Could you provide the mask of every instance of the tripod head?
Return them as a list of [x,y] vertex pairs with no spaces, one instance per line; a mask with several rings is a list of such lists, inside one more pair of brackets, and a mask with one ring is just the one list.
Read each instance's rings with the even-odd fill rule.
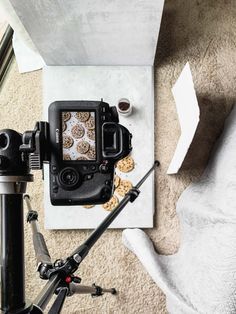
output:
[[49,137],[49,123],[41,121],[37,122],[33,131],[27,131],[23,134],[22,139],[22,145],[20,145],[20,150],[23,154],[23,160],[28,161],[28,165],[30,169],[35,170],[39,170],[43,168],[43,162],[50,162]]
[[28,164],[28,161],[23,158],[19,148],[22,144],[22,135],[14,130],[9,129],[5,129],[0,131],[0,194],[20,194],[26,192],[26,186],[27,182],[33,181],[33,177],[30,173],[30,168]]
[[28,163],[21,158],[20,149],[19,149],[22,143],[22,135],[17,132],[13,130],[9,129],[5,129],[0,131],[0,152],[1,150],[0,159],[0,174],[1,176],[6,175],[28,175],[30,171],[29,166],[28,168]]

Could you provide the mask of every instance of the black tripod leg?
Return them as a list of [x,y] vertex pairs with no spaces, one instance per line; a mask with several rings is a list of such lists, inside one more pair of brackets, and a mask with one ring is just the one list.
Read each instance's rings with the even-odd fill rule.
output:
[[60,275],[58,274],[54,274],[56,275],[51,276],[47,283],[41,291],[34,301],[34,303],[36,306],[44,311],[51,298],[57,289],[60,284],[61,280]]
[[87,255],[89,251],[101,236],[107,229],[114,220],[120,213],[126,205],[130,202],[134,202],[137,197],[138,197],[139,193],[139,189],[141,186],[155,169],[157,167],[160,165],[159,161],[155,161],[153,165],[149,170],[137,184],[137,185],[132,188],[125,196],[118,205],[101,223],[91,234],[87,240],[79,247],[75,250],[69,258],[70,259],[68,260],[73,259],[78,266],[86,256]]
[[49,314],[59,314],[61,311],[66,297],[68,293],[68,288],[66,287],[62,287],[64,288],[61,288],[51,308],[48,313]]

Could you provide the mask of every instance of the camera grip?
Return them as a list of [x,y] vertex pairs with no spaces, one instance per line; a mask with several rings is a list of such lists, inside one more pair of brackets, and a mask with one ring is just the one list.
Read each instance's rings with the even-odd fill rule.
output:
[[35,252],[35,255],[37,260],[37,264],[44,263],[42,264],[52,265],[51,258],[49,253],[43,236],[42,233],[38,232],[35,232],[33,236],[33,244]]

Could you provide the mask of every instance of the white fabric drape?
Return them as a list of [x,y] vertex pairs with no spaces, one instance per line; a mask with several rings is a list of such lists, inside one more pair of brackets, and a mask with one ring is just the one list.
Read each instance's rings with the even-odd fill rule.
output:
[[189,314],[193,313],[222,314],[236,313],[236,184],[236,107],[227,119],[225,128],[207,168],[199,182],[191,184],[183,193],[177,203],[177,212],[180,220],[182,231],[181,245],[177,254],[170,256],[162,256],[156,253],[150,240],[143,231],[136,229],[124,230],[123,235],[123,242],[139,259],[152,278],[167,296],[167,304],[169,312],[175,314]]

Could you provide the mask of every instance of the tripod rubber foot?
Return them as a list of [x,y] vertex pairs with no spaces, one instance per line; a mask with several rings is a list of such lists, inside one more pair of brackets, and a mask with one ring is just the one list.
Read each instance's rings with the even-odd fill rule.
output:
[[117,290],[114,288],[110,289],[112,290],[111,294],[116,295],[117,294]]
[[160,164],[161,163],[157,160],[156,159],[154,163],[155,165],[156,166],[158,167]]

